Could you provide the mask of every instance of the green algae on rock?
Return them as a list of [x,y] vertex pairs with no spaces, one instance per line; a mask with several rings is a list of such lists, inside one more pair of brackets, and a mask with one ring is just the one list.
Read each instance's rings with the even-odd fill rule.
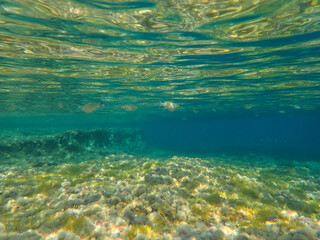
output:
[[[288,175],[275,177],[272,184],[269,178],[254,177],[257,172],[270,171],[270,167],[257,166],[245,169],[242,162],[236,162],[220,161],[223,157],[212,158],[166,157],[156,159],[124,154],[114,154],[78,163],[61,164],[49,169],[41,167],[31,170],[22,170],[19,166],[3,169],[1,177],[0,212],[5,231],[0,236],[8,236],[15,231],[23,234],[29,230],[37,231],[49,239],[66,234],[78,238],[103,237],[130,239],[140,238],[151,239],[172,236],[213,236],[221,230],[224,236],[249,236],[252,240],[270,233],[274,236],[284,238],[291,236],[293,231],[301,231],[306,228],[311,228],[314,235],[319,230],[320,200],[317,194],[318,190],[314,178],[292,172],[291,179],[293,184],[286,184]],[[301,191],[301,182],[308,186],[303,194]],[[184,231],[184,223],[191,227],[188,233]],[[306,196],[313,197],[311,201]],[[23,221],[28,219],[28,225]]]

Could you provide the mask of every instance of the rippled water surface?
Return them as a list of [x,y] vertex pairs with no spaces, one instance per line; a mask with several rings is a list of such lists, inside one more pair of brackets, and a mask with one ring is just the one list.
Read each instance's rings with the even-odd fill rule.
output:
[[[87,113],[132,116],[151,114],[193,114],[199,112],[233,112],[242,111],[263,112],[268,111],[284,113],[301,109],[314,110],[320,107],[319,69],[320,51],[320,2],[316,0],[196,0],[136,1],[74,0],[5,0],[0,2],[0,110],[2,115],[29,114],[46,114]],[[164,102],[177,106],[165,111]]]

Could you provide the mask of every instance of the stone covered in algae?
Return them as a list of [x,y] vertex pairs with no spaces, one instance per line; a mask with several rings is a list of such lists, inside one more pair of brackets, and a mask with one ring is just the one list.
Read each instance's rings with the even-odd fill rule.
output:
[[[2,172],[0,184],[1,188],[0,201],[1,220],[5,227],[5,235],[11,235],[13,231],[23,234],[29,230],[40,232],[43,236],[57,238],[59,234],[70,234],[75,238],[119,238],[128,239],[143,238],[154,239],[162,236],[179,237],[212,238],[222,232],[225,238],[238,237],[255,239],[272,235],[276,239],[287,238],[304,234],[303,228],[311,228],[309,236],[314,236],[319,229],[319,200],[317,196],[318,187],[313,177],[290,174],[291,183],[288,187],[287,175],[273,178],[273,184],[265,174],[267,167],[255,166],[244,168],[242,163],[233,162],[231,166],[224,157],[222,161],[210,158],[205,159],[182,157],[158,159],[121,154],[101,157],[91,161],[76,163],[62,164],[49,169],[40,168],[26,171],[20,169],[9,168]],[[307,193],[301,194],[301,182],[305,182]],[[313,200],[307,199],[306,196],[313,196]],[[186,225],[191,231],[185,231]],[[266,201],[267,196],[272,201]]]

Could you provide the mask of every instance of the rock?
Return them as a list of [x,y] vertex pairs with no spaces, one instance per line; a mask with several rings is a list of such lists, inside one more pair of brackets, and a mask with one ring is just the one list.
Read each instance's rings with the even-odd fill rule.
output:
[[145,183],[153,185],[158,184],[160,184],[162,180],[162,177],[158,175],[156,175],[152,173],[149,173],[145,175],[144,178]]
[[145,175],[144,180],[147,184],[153,185],[162,184],[172,184],[174,182],[173,179],[169,176],[163,176],[152,173],[150,173]]
[[131,210],[127,209],[125,209],[123,213],[123,217],[129,220],[130,222],[134,220],[134,215]]
[[65,201],[64,204],[63,209],[64,207],[64,209],[77,207],[83,204],[84,203],[83,200],[79,199],[69,199]]
[[81,225],[79,224],[77,225],[80,225],[77,229],[74,229],[75,233],[81,236],[83,235],[87,235],[91,233],[92,233],[95,228],[95,225],[87,218],[86,217],[84,222],[81,222]]
[[284,240],[316,240],[317,238],[311,229],[297,229],[299,230],[294,230],[289,232],[283,239]]
[[101,195],[98,193],[90,193],[85,197],[84,202],[85,205],[90,204],[97,201],[101,198]]
[[114,196],[118,198],[119,198],[121,202],[128,203],[132,201],[132,198],[130,194],[125,192],[121,193],[118,193]]
[[138,215],[134,217],[133,224],[136,225],[145,225],[149,224],[149,220],[148,217],[140,215]]
[[148,240],[148,237],[147,236],[143,234],[141,234],[137,235],[134,239],[135,240]]
[[299,214],[295,211],[291,210],[282,210],[281,213],[282,216],[291,220],[297,220],[299,218]]
[[224,216],[228,215],[230,212],[231,211],[229,207],[225,206],[220,208],[220,213]]
[[209,233],[204,233],[202,234],[200,239],[207,240],[215,240],[217,239],[213,237],[213,233],[207,232]]
[[195,229],[197,230],[192,231],[190,235],[191,239],[193,238],[196,239],[203,239],[202,233],[201,230]]
[[187,224],[182,224],[184,225],[178,225],[177,229],[175,230],[174,235],[175,236],[182,239],[189,239],[190,236],[193,230],[193,227],[192,226]]
[[117,197],[111,197],[108,201],[109,204],[111,205],[115,205],[119,203],[120,201],[121,203],[121,199]]
[[213,239],[216,240],[223,240],[227,239],[225,237],[225,235],[223,231],[219,229],[219,230],[214,231],[212,234]]
[[270,239],[273,237],[271,236],[275,236],[272,238],[274,238],[278,235],[280,234],[280,228],[277,224],[273,223],[267,223],[265,224],[266,234],[270,237],[266,239]]
[[4,224],[0,222],[0,233],[6,232],[5,231],[5,225]]
[[133,196],[138,197],[140,197],[142,194],[147,192],[147,188],[143,185],[137,185],[133,190],[132,192]]
[[235,188],[233,186],[229,185],[226,185],[222,187],[224,189],[222,190],[228,191],[232,193],[235,192]]
[[176,219],[182,221],[186,220],[187,218],[187,214],[183,211],[179,210],[176,215]]
[[119,227],[120,226],[126,226],[127,228],[128,225],[125,221],[125,220],[120,217],[117,217],[115,221],[115,226]]
[[117,228],[116,230],[112,232],[111,237],[111,239],[119,239],[120,233],[120,232]]
[[105,198],[109,198],[114,194],[109,190],[104,190],[103,192],[102,190],[102,194]]
[[18,233],[8,234],[0,235],[0,240],[38,240],[42,239],[41,235],[33,231],[29,231],[22,233]]
[[21,238],[21,234],[15,233],[13,234],[1,234],[0,236],[0,240],[24,240]]
[[69,181],[65,181],[61,183],[61,187],[65,188],[69,188],[71,186],[71,182]]
[[211,232],[210,226],[211,228],[212,224],[208,223],[205,224],[201,222],[196,222],[194,226],[196,227],[194,228],[201,230],[203,233],[210,230]]
[[36,240],[38,240],[42,239],[42,236],[36,232],[32,231],[28,231],[20,234],[21,235],[20,239]]
[[17,204],[21,206],[25,206],[28,202],[28,199],[25,197],[18,197],[16,201],[16,205]]
[[163,182],[166,184],[170,184],[169,185],[174,183],[174,181],[172,177],[168,176],[164,176],[163,178]]
[[[293,209],[291,210],[301,211],[305,211],[306,213],[307,208],[307,204],[304,202],[300,200],[296,199],[288,199],[286,202],[288,208]],[[308,213],[316,213],[316,211],[317,210],[313,209]]]
[[145,200],[146,200],[151,204],[159,202],[161,200],[154,194],[146,194],[145,196]]
[[163,240],[172,240],[173,239],[171,235],[169,234],[164,234],[162,238],[160,239]]
[[18,191],[14,189],[7,192],[4,192],[3,197],[3,198],[7,199],[5,198],[13,199],[17,197],[18,196],[18,192],[15,191]]
[[236,236],[235,239],[236,240],[250,240],[252,239],[248,236],[244,234],[240,234]]
[[80,238],[76,235],[71,232],[65,231],[61,231],[57,233],[49,236],[45,239],[47,240],[80,240]]
[[49,227],[46,225],[49,223],[45,223],[41,225],[37,230],[40,234],[47,235],[51,233],[52,231],[53,230],[49,228],[50,227],[50,223],[49,226]]
[[151,222],[155,224],[159,224],[160,223],[164,220],[162,216],[158,213],[157,212],[153,212],[149,214],[148,217],[150,221]]
[[[91,206],[90,207],[85,209],[84,211],[83,209],[83,214],[87,216],[93,216],[98,214],[102,212],[104,210],[99,206],[93,206],[95,205]],[[101,214],[100,215],[101,217]]]

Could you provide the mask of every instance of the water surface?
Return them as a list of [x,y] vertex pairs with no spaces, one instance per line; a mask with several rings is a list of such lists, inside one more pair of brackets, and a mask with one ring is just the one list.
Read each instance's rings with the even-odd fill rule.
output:
[[[83,107],[87,104],[98,104],[89,109],[92,114],[98,114],[111,119],[141,119],[171,115],[160,106],[160,102],[170,101],[180,105],[173,114],[183,116],[189,116],[195,113],[278,112],[282,113],[300,110],[319,110],[319,37],[319,1],[258,1],[254,0],[240,1],[119,1],[113,2],[76,0],[72,1],[20,0],[1,1],[0,8],[1,66],[1,115],[84,114]],[[134,111],[122,107],[127,105],[135,106]]]

